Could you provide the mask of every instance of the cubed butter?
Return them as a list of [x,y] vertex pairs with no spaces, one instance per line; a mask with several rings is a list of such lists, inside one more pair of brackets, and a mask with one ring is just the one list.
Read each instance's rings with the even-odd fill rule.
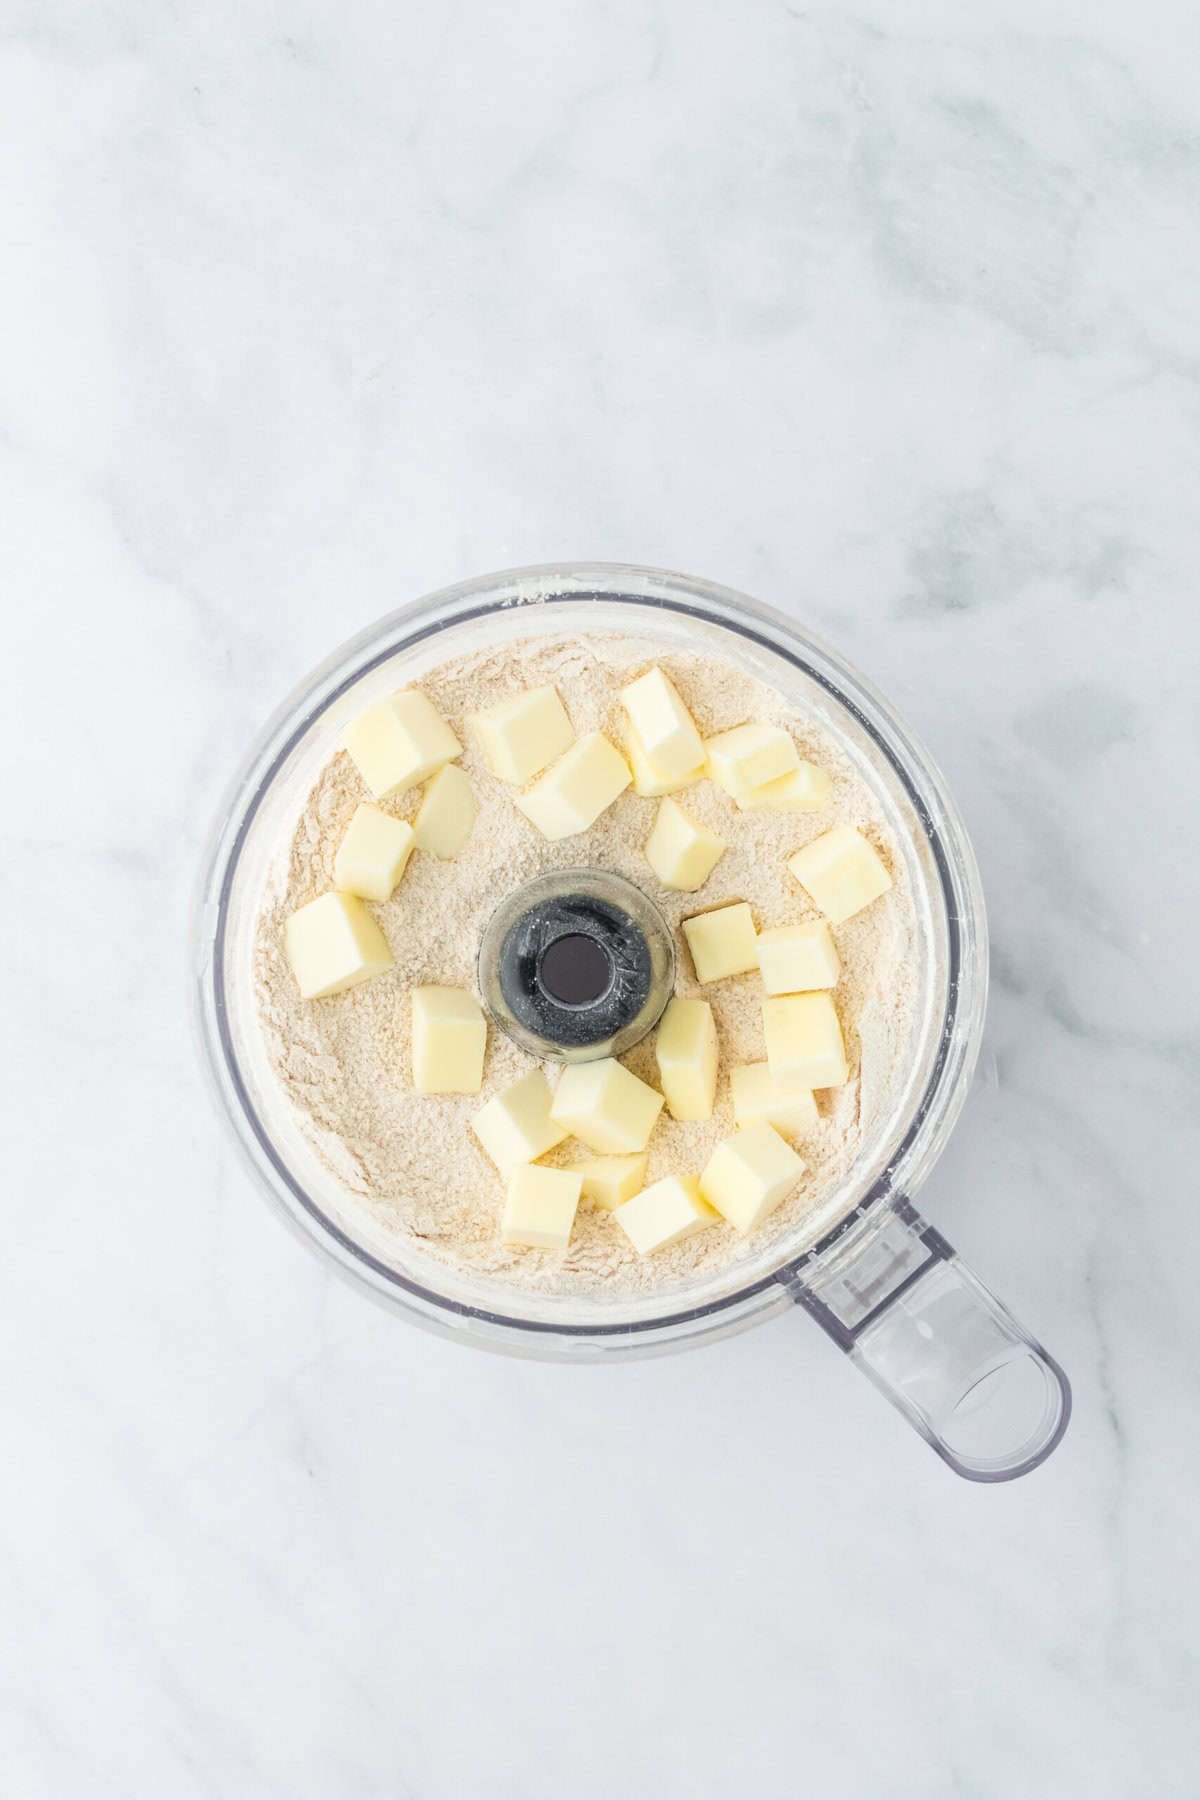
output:
[[837,826],[815,839],[795,854],[788,863],[789,869],[831,923],[840,924],[892,888],[892,879],[876,851],[864,836],[854,826]]
[[414,829],[408,822],[397,819],[369,802],[357,807],[336,854],[333,866],[335,885],[339,891],[377,902],[387,901],[401,878],[414,845]]
[[764,1221],[792,1193],[806,1166],[774,1127],[764,1121],[742,1128],[718,1147],[700,1177],[700,1192],[704,1199],[741,1233],[746,1234]]
[[621,690],[621,699],[642,747],[652,764],[669,776],[685,779],[704,762],[704,746],[691,715],[668,676],[656,666]]
[[644,1150],[664,1103],[661,1096],[612,1057],[564,1067],[550,1110],[550,1117],[598,1154],[627,1154]]
[[763,808],[780,812],[804,812],[821,810],[828,801],[832,783],[827,772],[807,760],[801,760],[794,770],[752,789],[737,800],[738,809],[746,810]]
[[849,1077],[842,1030],[830,993],[822,991],[768,999],[762,1005],[767,1056],[773,1077],[782,1088],[821,1089],[844,1084]]
[[840,976],[840,960],[830,927],[825,920],[790,925],[760,932],[757,941],[758,960],[767,995],[791,994],[835,987]]
[[663,886],[674,891],[693,891],[706,881],[727,847],[716,834],[692,820],[674,800],[667,797],[661,800],[655,822],[645,846],[646,859]]
[[414,823],[414,846],[444,860],[454,859],[461,854],[471,834],[478,812],[478,803],[469,776],[456,765],[448,763],[435,774],[425,790]]
[[486,1039],[486,1021],[476,998],[465,990],[429,984],[412,990],[412,1054],[414,1087],[422,1093],[478,1093],[481,1087]]
[[574,743],[575,731],[554,685],[530,689],[472,715],[470,722],[478,735],[491,771],[506,782],[522,785],[564,753]]
[[567,1136],[566,1129],[553,1121],[549,1115],[551,1092],[542,1069],[536,1069],[493,1097],[472,1119],[472,1127],[486,1152],[502,1174],[509,1174],[514,1167],[534,1160],[556,1146]]
[[756,930],[749,904],[738,902],[683,921],[682,927],[692,958],[698,981],[706,983],[757,969]]
[[701,1196],[697,1179],[692,1175],[670,1177],[655,1183],[617,1208],[613,1215],[638,1253],[645,1256],[679,1242],[716,1222],[717,1215]]
[[736,800],[744,799],[755,790],[796,769],[800,760],[794,741],[786,731],[768,724],[749,723],[707,740],[704,746],[713,778]]
[[663,1092],[668,1110],[676,1120],[689,1121],[708,1119],[713,1111],[718,1069],[717,1035],[711,1006],[704,1000],[676,997],[669,1002],[658,1028],[656,1043],[656,1053]]
[[735,1123],[740,1127],[766,1121],[787,1138],[795,1138],[812,1129],[819,1117],[813,1093],[810,1089],[781,1087],[772,1077],[769,1064],[765,1062],[735,1066],[729,1074]]
[[642,797],[660,797],[674,792],[703,778],[707,772],[707,762],[702,762],[686,775],[681,777],[669,774],[648,755],[631,723],[625,732],[625,750],[632,774],[634,792]]
[[576,1166],[574,1172],[580,1175],[582,1183],[582,1198],[590,1201],[605,1210],[612,1211],[643,1189],[649,1154],[644,1152],[622,1156],[604,1156]]
[[517,805],[548,840],[554,841],[586,831],[631,782],[630,768],[613,744],[599,732],[580,738],[566,754],[525,793],[514,797]]
[[429,699],[417,689],[407,689],[388,696],[351,720],[342,732],[342,742],[375,799],[402,792],[424,781],[445,763],[459,757],[463,746]]
[[533,1164],[525,1164],[514,1169],[510,1176],[501,1225],[501,1240],[508,1245],[564,1251],[568,1246],[580,1195],[580,1176],[573,1171],[544,1168]]
[[304,999],[330,997],[395,966],[383,933],[360,899],[347,893],[328,893],[298,909],[285,922],[283,938],[284,952]]

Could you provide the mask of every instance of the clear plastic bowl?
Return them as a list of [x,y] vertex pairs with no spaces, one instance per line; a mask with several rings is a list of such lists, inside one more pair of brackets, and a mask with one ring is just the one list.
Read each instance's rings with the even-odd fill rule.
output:
[[[472,1344],[527,1356],[593,1360],[678,1350],[748,1327],[797,1303],[818,1321],[947,1462],[968,1479],[999,1480],[1027,1472],[1047,1456],[1066,1429],[1071,1397],[1064,1373],[960,1262],[944,1239],[918,1217],[910,1202],[942,1149],[966,1096],[981,1038],[987,987],[986,919],[976,864],[960,818],[934,763],[878,692],[834,652],[778,613],[726,588],[676,574],[619,565],[531,567],[465,582],[402,608],[343,645],[283,704],[253,748],[229,796],[208,852],[195,925],[195,967],[202,1046],[222,1112],[263,1189],[294,1230],[345,1274],[403,1318]],[[365,705],[458,653],[550,632],[618,633],[721,654],[777,688],[836,738],[876,793],[907,868],[917,912],[918,1002],[910,1066],[894,1087],[851,1170],[800,1230],[768,1241],[758,1254],[655,1296],[606,1298],[534,1295],[452,1270],[376,1228],[314,1156],[276,1085],[257,1026],[250,969],[254,922],[268,868],[344,722]]]

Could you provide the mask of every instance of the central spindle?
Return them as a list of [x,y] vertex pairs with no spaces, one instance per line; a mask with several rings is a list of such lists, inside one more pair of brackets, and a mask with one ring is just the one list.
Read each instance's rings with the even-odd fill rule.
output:
[[485,931],[479,954],[479,987],[497,1025],[532,1054],[548,1060],[577,1061],[622,1053],[648,1032],[658,1020],[671,994],[674,976],[674,954],[668,928],[646,896],[631,883],[603,871],[571,870],[536,878],[502,902]]

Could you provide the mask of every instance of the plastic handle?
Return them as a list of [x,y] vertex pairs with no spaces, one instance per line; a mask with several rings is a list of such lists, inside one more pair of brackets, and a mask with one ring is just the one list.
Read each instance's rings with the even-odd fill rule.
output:
[[787,1284],[795,1300],[807,1310],[958,1475],[976,1482],[1012,1480],[1035,1469],[1062,1440],[1071,1412],[1070,1384],[1060,1366],[960,1261],[950,1245],[902,1198],[880,1217],[867,1216],[794,1272]]

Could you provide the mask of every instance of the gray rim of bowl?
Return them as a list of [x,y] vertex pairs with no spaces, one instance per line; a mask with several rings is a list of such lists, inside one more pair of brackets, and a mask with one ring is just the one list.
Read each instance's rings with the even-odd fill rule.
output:
[[[228,1117],[230,1111],[221,1076],[229,1083],[240,1117],[230,1119],[261,1180],[263,1175],[241,1133],[246,1128],[260,1157],[322,1235],[332,1239],[354,1265],[444,1316],[491,1325],[507,1332],[579,1339],[641,1337],[719,1315],[795,1283],[806,1264],[821,1256],[866,1215],[918,1187],[945,1141],[963,1100],[977,1054],[986,994],[986,963],[979,972],[972,1017],[963,988],[967,925],[977,957],[987,944],[958,910],[946,837],[951,838],[980,923],[985,914],[970,842],[934,761],[903,726],[886,700],[836,652],[772,608],[740,592],[675,572],[622,564],[538,565],[483,576],[429,594],[384,617],[335,651],[303,686],[310,695],[323,672],[349,659],[342,678],[304,711],[260,771],[258,761],[295,702],[290,697],[269,721],[233,785],[234,803],[222,812],[204,865],[198,927],[203,949],[199,1023],[205,1059]],[[284,1164],[251,1101],[239,1068],[223,997],[229,903],[242,847],[258,809],[280,768],[323,711],[371,670],[447,627],[491,616],[497,603],[462,604],[394,639],[362,661],[353,657],[355,645],[413,616],[518,582],[546,584],[528,599],[537,605],[627,599],[732,631],[770,654],[781,655],[849,712],[892,769],[922,826],[940,883],[947,934],[947,1002],[928,1082],[907,1128],[885,1167],[857,1203],[816,1243],[733,1294],[646,1320],[580,1323],[522,1318],[457,1301],[398,1272],[367,1251],[323,1213]],[[887,722],[921,772],[926,792],[857,698],[859,692]],[[691,597],[638,593],[637,580],[681,585]],[[800,645],[836,668],[838,680],[798,652]],[[254,770],[254,790],[240,811],[236,808]],[[217,914],[209,937],[207,927],[215,885]],[[931,797],[944,817],[940,825],[931,812]],[[237,815],[236,829],[227,845],[230,817]],[[587,578],[613,585],[588,587]]]

